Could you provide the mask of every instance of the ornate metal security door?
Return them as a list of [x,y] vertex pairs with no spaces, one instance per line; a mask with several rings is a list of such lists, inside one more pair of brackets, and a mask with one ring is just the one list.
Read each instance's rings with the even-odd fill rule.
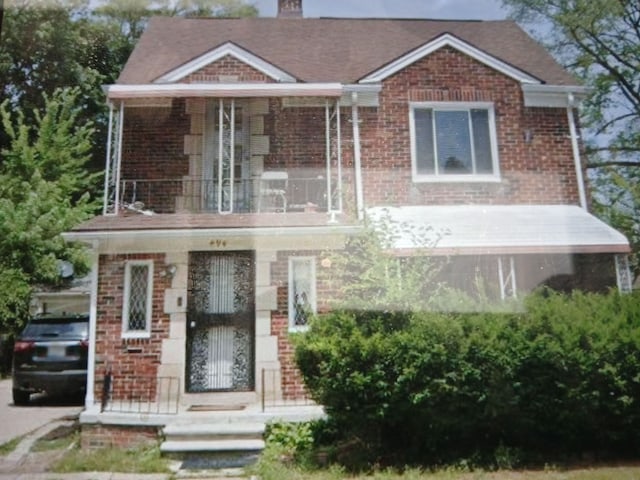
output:
[[254,258],[252,252],[190,252],[187,328],[187,392],[230,391],[248,391],[254,389],[254,277]]

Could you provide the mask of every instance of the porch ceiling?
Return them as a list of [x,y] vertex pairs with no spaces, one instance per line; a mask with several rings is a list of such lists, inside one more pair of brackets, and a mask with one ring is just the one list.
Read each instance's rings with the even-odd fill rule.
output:
[[[445,255],[468,255],[488,254],[499,255],[541,253],[626,253],[630,251],[628,240],[620,233],[579,207],[570,205],[458,205],[454,206],[410,206],[395,208],[371,208],[367,213],[373,218],[380,218],[387,214],[392,223],[399,222],[430,228],[431,238],[442,235],[433,249],[434,253]],[[394,244],[399,253],[409,253],[421,247],[414,242],[410,235],[405,232],[400,234]]]
[[70,240],[97,240],[119,236],[142,237],[215,235],[220,236],[268,236],[283,232],[294,235],[298,234],[310,235],[326,233],[346,233],[359,227],[354,221],[344,215],[335,215],[335,223],[327,213],[285,213],[237,214],[230,215],[177,213],[179,214],[156,214],[152,215],[130,214],[96,216],[63,235]]

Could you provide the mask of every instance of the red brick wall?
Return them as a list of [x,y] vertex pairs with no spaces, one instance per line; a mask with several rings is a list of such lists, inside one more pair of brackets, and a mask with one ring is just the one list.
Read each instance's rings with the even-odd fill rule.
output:
[[[124,202],[142,201],[147,209],[151,209],[157,213],[169,212],[175,209],[175,196],[180,195],[182,191],[182,177],[188,174],[188,158],[184,153],[184,137],[190,131],[190,118],[185,113],[185,100],[176,98],[170,108],[164,107],[126,108],[124,116],[121,180],[143,180],[135,184],[135,196],[133,183],[128,182],[121,193]],[[173,180],[169,182],[147,182],[151,179],[156,180]]]
[[275,81],[263,73],[244,63],[230,55],[226,56],[188,76],[185,81],[188,83],[216,82],[226,83],[230,81],[224,77],[237,77],[232,80],[235,82],[270,83]]
[[[521,88],[519,83],[450,48],[443,48],[386,80],[383,84],[377,118],[368,112],[364,113],[361,127],[365,201],[368,206],[383,204],[449,204],[472,203],[502,204],[543,203],[556,204],[579,203],[566,111],[562,109],[524,108]],[[501,177],[500,183],[413,183],[411,176],[410,130],[408,105],[410,101],[487,101],[494,102]],[[527,144],[524,140],[524,129],[532,129],[533,143]]]
[[94,424],[96,425],[84,424],[81,429],[81,448],[86,449],[96,449],[113,447],[125,449],[139,447],[143,445],[152,445],[157,444],[159,437],[159,433],[157,427],[123,426]]
[[[113,376],[112,391],[112,400],[152,401],[155,397],[157,369],[161,361],[162,340],[169,337],[169,316],[164,313],[164,290],[170,287],[170,280],[160,275],[165,266],[163,254],[130,254],[128,255],[101,255],[99,262],[99,274],[96,341],[96,383],[95,394],[97,399],[101,399],[102,389],[102,380],[107,372],[111,371]],[[149,339],[122,339],[122,310],[124,287],[125,264],[127,260],[154,260],[153,281],[153,304],[151,334]]]
[[289,338],[288,299],[288,275],[289,257],[294,256],[316,256],[316,273],[317,283],[316,288],[317,308],[320,313],[329,311],[328,299],[331,298],[329,285],[323,283],[320,273],[322,256],[322,252],[305,251],[305,252],[283,251],[278,253],[277,261],[272,264],[272,284],[277,286],[277,310],[271,312],[271,335],[277,336],[278,342],[278,354],[281,367],[282,389],[284,399],[289,400],[307,397],[305,387],[294,360],[294,350]]
[[[440,204],[477,203],[496,204],[549,203],[554,204],[578,204],[578,193],[565,108],[524,108],[520,83],[450,48],[442,48],[383,82],[379,108],[360,108],[360,120],[365,205]],[[409,101],[474,101],[493,102],[495,108],[501,182],[481,182],[414,183],[411,178]],[[180,178],[188,173],[188,161],[183,152],[183,136],[189,133],[189,118],[185,113],[183,100],[174,100],[171,108],[130,108],[125,115],[122,178]],[[265,117],[265,133],[271,137],[271,152],[265,159],[266,169],[289,169],[300,164],[301,174],[325,169],[325,111],[323,107],[284,108],[280,99],[270,99],[270,115]],[[236,75],[240,81],[267,82],[270,78],[237,60],[228,56],[190,76],[188,81],[212,80],[222,75]],[[177,182],[147,196],[140,190],[138,195],[148,207],[162,212],[166,204],[172,209],[172,195],[180,193],[181,183]],[[343,165],[348,169],[353,163],[351,108],[342,108]],[[531,144],[524,141],[524,130],[530,130],[533,136]]]

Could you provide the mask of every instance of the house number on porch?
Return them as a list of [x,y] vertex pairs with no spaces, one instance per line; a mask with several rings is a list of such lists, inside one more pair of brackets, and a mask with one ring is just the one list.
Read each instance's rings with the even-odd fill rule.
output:
[[214,239],[215,240],[211,240],[209,243],[211,247],[216,247],[220,248],[225,247],[227,246],[227,242],[226,240]]

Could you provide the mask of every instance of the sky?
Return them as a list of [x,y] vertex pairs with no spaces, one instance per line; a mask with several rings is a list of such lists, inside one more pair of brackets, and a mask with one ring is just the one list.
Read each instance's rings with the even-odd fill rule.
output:
[[[507,14],[501,6],[501,0],[303,0],[303,11],[305,17],[371,17],[398,18],[462,19],[494,20],[506,18]],[[254,4],[259,10],[261,16],[275,16],[277,11],[277,0],[254,0],[247,2]]]

